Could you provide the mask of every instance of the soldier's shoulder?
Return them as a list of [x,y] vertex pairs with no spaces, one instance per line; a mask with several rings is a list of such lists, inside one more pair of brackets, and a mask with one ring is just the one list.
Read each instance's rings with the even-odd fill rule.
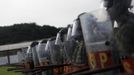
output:
[[129,12],[127,15],[128,19],[127,17],[127,23],[132,24],[134,24],[134,13]]
[[128,15],[133,18],[134,18],[134,13],[128,12]]

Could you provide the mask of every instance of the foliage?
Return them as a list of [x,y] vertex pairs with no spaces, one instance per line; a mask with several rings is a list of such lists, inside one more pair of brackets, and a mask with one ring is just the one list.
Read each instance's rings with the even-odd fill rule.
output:
[[56,34],[59,30],[60,29],[52,26],[46,25],[40,26],[35,23],[22,23],[20,24],[15,24],[11,26],[8,26],[0,27],[0,45],[12,43],[22,42],[25,41],[29,41],[41,39],[48,38],[54,36],[56,36]]

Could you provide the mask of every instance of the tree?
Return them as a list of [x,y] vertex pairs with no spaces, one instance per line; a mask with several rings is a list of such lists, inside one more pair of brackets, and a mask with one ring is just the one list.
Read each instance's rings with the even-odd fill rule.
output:
[[51,26],[48,25],[40,26],[35,23],[23,23],[19,24],[16,24],[9,26],[0,27],[0,45],[12,43],[22,42],[25,41],[29,41],[41,39],[48,38],[53,36],[57,36],[56,35],[59,30],[58,28]]

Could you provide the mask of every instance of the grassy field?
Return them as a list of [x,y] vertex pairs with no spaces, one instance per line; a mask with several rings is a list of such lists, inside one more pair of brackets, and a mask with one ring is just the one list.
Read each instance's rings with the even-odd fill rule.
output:
[[13,71],[7,71],[7,67],[0,67],[0,75],[24,75],[22,73],[18,73],[17,71],[17,73]]

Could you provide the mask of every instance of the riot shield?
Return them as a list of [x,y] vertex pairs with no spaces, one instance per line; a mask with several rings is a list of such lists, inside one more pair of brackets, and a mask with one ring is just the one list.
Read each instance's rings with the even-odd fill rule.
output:
[[68,40],[64,41],[64,47],[63,52],[64,50],[63,54],[64,52],[64,63],[71,63],[79,65],[79,67],[77,66],[68,66],[64,67],[64,73],[68,73],[83,69],[87,68],[86,64],[88,64],[84,61],[88,59],[86,59],[86,54],[85,49],[82,48],[85,48],[83,44],[83,40],[82,36],[80,23],[78,19],[74,20],[74,22],[72,28],[70,27],[68,28],[68,32],[72,33],[71,34],[69,37],[71,38]]
[[50,61],[51,59],[50,63],[53,64],[61,64],[58,62],[62,61],[59,59],[61,58],[59,52],[60,54],[60,48],[58,48],[55,44],[55,38],[50,38],[47,42],[45,50],[48,51],[49,51],[50,55]]
[[57,45],[61,45],[63,42],[67,40],[67,28],[63,28],[65,29],[61,29],[57,34],[55,44]]
[[[113,30],[112,23],[110,18],[108,14],[105,9],[102,9],[98,10],[88,13],[83,14],[79,16],[80,21],[82,29],[84,39],[86,47],[86,52],[87,50],[89,64],[91,69],[96,69],[101,68],[99,69],[107,67],[111,65],[111,66],[115,64],[114,62],[114,58],[115,59],[119,57],[114,57],[112,52],[112,51],[116,52],[111,48],[112,46]],[[106,75],[111,73],[102,73],[104,74],[102,75]],[[113,73],[110,74],[112,74],[113,75]]]
[[[45,40],[43,40],[38,44],[37,49],[37,53],[40,65],[41,66],[45,66],[49,65],[49,61],[50,62],[48,58],[49,54],[46,50],[45,52],[46,42],[48,41]],[[43,70],[42,75],[46,75],[50,73],[49,69],[48,71],[44,71]]]
[[[56,45],[55,43],[55,39],[57,38],[53,37],[55,38],[50,38],[47,42],[45,49],[47,53],[48,51],[49,54],[50,64],[55,65],[59,65],[63,64],[63,60],[62,57],[63,59],[61,52],[61,46],[60,48],[61,42]],[[58,68],[54,68],[53,71],[54,74],[61,74],[63,72],[61,68],[60,67]],[[59,44],[60,44],[60,45],[59,46]]]
[[39,66],[39,61],[37,51],[38,42],[34,42],[31,44],[32,56],[34,62],[34,66]]
[[[78,19],[76,19],[76,21],[75,19],[72,27],[72,31],[70,26],[68,29],[68,33],[69,32],[72,34],[68,37],[70,37],[70,40],[65,41],[64,44],[64,48],[65,58],[66,62],[71,62],[77,64],[75,63],[80,63],[77,61],[81,61],[82,60],[77,58],[82,56],[81,55],[80,53],[79,55],[80,51],[83,51],[79,48],[80,46],[80,41],[84,40],[82,38],[80,23]],[[70,31],[71,29],[72,33]]]
[[56,38],[55,44],[56,44],[58,45],[62,43],[61,38],[61,34],[62,33],[58,32]]
[[64,43],[64,52],[66,53],[64,58],[66,62],[72,62],[73,60],[73,56],[76,45],[76,44],[75,40],[71,40],[73,39],[66,41]]
[[72,40],[72,25],[68,25],[67,38],[66,42],[65,40],[64,43],[63,49],[65,54],[64,57],[64,62],[67,63],[72,62],[72,57],[73,53],[74,49],[73,51],[74,47],[74,42],[76,42]]
[[74,19],[72,31],[72,35],[71,35],[73,38],[78,40],[79,39],[81,35],[81,31],[80,22],[78,20],[77,18],[75,21]]
[[42,42],[39,43],[37,49],[38,56],[39,62],[41,66],[45,65],[49,65],[46,63],[50,62],[48,60],[48,52],[45,51],[46,43],[42,41]]
[[[23,50],[17,52],[18,59],[18,63],[23,64],[26,62],[26,55],[25,51],[27,51],[23,49]],[[26,47],[26,49],[27,49],[27,48]]]
[[34,68],[34,64],[32,56],[33,56],[32,53],[31,47],[29,45],[26,55],[26,62],[25,67],[29,69],[33,69]]
[[72,29],[72,25],[68,25],[67,37],[67,40],[70,40],[71,39]]
[[[59,63],[63,64],[63,63],[65,59],[67,54],[64,49],[64,45],[65,41],[68,41],[66,40],[71,38],[71,27],[69,25],[68,29],[70,31],[66,31],[68,30],[66,28],[60,30],[57,35],[55,45],[55,49],[57,50],[56,53],[57,51],[56,55],[58,53],[60,55],[60,59],[58,59]],[[66,33],[68,32],[68,34]],[[66,36],[67,34],[67,38]],[[60,63],[60,61],[61,61],[61,62]]]

